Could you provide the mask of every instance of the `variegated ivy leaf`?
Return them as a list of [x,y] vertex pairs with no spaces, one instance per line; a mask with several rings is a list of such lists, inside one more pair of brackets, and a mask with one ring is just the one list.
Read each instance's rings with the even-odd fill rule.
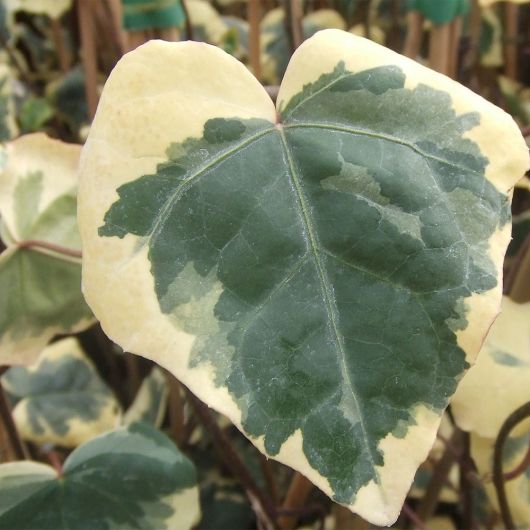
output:
[[76,209],[77,167],[81,146],[66,144],[38,133],[21,137],[5,146],[5,165],[0,172],[0,207],[1,219],[0,234],[7,248],[0,256],[0,364],[33,363],[37,356],[55,334],[78,331],[87,327],[94,321],[80,291],[81,275],[80,260],[40,246],[19,246],[25,242],[36,241],[80,251],[80,242],[76,224]]
[[506,76],[498,76],[498,85],[504,98],[507,110],[524,125],[530,124],[530,88]]
[[125,424],[130,424],[139,421],[152,425],[156,427],[160,427],[163,421],[167,406],[167,400],[169,391],[166,378],[162,370],[156,367],[151,370],[149,375],[145,377],[132,404],[124,415],[123,420]]
[[247,59],[249,51],[249,25],[246,20],[233,16],[223,16],[222,19],[228,28],[223,38],[222,45],[221,47],[226,51],[244,62]]
[[528,152],[517,126],[508,115],[455,82],[367,40],[338,30],[327,30],[306,41],[294,55],[279,91],[277,110],[263,88],[240,63],[217,48],[198,43],[150,43],[123,58],[109,78],[82,157],[79,222],[83,241],[83,281],[86,298],[110,337],[128,351],[139,353],[162,364],[209,405],[228,416],[264,453],[304,473],[325,492],[375,524],[384,525],[396,520],[415,472],[432,445],[443,409],[479,348],[500,303],[502,258],[510,236],[510,190],[528,166]]
[[62,122],[75,134],[79,133],[80,127],[86,126],[89,122],[85,90],[85,79],[84,72],[81,66],[76,66],[61,77],[50,82],[46,88],[46,96],[49,101],[53,105],[56,116]]
[[50,443],[66,447],[75,447],[100,434],[117,426],[121,417],[120,406],[112,392],[98,374],[91,361],[85,356],[76,339],[70,338],[53,343],[44,350],[35,365],[28,367],[19,366],[10,368],[2,378],[2,384],[16,402],[13,412],[13,416],[19,432],[23,438],[38,444]]
[[503,29],[501,20],[494,7],[484,7],[481,12],[481,22],[479,47],[480,55],[480,63],[484,66],[492,68],[502,66],[504,61],[502,41],[503,35]]
[[193,28],[195,40],[206,42],[213,44],[221,44],[225,35],[229,31],[229,27],[220,15],[211,4],[203,0],[187,0],[186,5]]
[[45,530],[147,528],[188,530],[200,517],[199,496],[194,466],[164,434],[148,425],[138,423],[125,428],[101,435],[73,451],[66,460],[60,478],[50,466],[26,461],[0,465],[0,529],[26,528]]
[[[370,25],[370,39],[379,44],[384,45],[386,37],[384,30],[379,26]],[[352,27],[349,31],[354,34],[362,37],[366,37],[366,24],[360,23]]]
[[[261,76],[263,81],[270,84],[278,84],[286,70],[291,54],[291,46],[286,28],[285,15],[284,9],[280,7],[271,10],[264,17],[260,25],[261,37],[260,41],[261,53]],[[346,29],[346,23],[340,14],[332,9],[323,9],[312,12],[302,19],[303,38],[307,39],[320,30],[327,29]]]
[[[528,401],[530,397],[530,303],[519,304],[504,296],[501,314],[494,323],[477,360],[476,365],[466,374],[452,400],[452,409],[458,425],[464,430],[473,432],[483,437],[495,438],[507,417],[516,409]],[[521,424],[514,432],[515,433],[530,429],[530,420]],[[487,391],[484,390],[487,382]]]

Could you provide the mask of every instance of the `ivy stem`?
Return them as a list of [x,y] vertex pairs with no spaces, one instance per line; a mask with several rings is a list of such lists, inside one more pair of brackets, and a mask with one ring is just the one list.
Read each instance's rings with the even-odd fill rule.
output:
[[70,257],[81,259],[82,257],[82,252],[79,250],[66,247],[45,241],[37,240],[25,240],[17,243],[16,245],[21,248],[39,248]]
[[293,52],[303,43],[303,30],[302,26],[303,12],[302,0],[287,0],[285,4],[286,10],[286,15],[285,22],[292,52]]
[[171,435],[178,447],[182,448],[185,438],[185,425],[184,398],[181,392],[182,387],[178,380],[168,372],[166,372],[166,376],[169,390],[168,401],[168,409],[169,423]]
[[428,530],[425,522],[420,518],[416,512],[405,503],[403,503],[402,511],[419,530]]
[[261,64],[260,41],[261,37],[260,32],[261,8],[261,4],[260,0],[248,0],[247,7],[247,17],[249,28],[249,56],[251,68],[254,75],[258,81],[261,77]]
[[259,452],[260,467],[266,482],[269,495],[272,501],[275,506],[279,504],[279,499],[278,488],[272,467],[270,462],[268,458],[263,454]]
[[278,524],[281,530],[291,530],[296,527],[298,517],[289,514],[305,505],[307,498],[314,486],[307,478],[298,472],[295,471],[292,477],[282,508],[288,515],[284,515],[278,519]]
[[504,480],[507,481],[513,480],[523,474],[530,465],[530,442],[527,447],[527,451],[521,462],[512,470],[508,472],[504,473]]
[[439,496],[443,487],[447,480],[451,469],[456,459],[456,454],[460,454],[460,450],[462,437],[462,431],[455,430],[441,457],[438,461],[434,469],[426,490],[425,494],[417,510],[417,514],[421,520],[428,520],[433,514],[438,503]]
[[461,524],[462,528],[474,528],[473,515],[473,484],[470,478],[468,469],[472,466],[470,450],[470,436],[468,432],[462,432],[462,454],[459,461],[460,481],[460,496],[462,512],[462,520]]
[[208,432],[213,441],[216,450],[232,473],[242,484],[246,492],[252,506],[257,516],[261,520],[265,527],[271,529],[275,528],[276,511],[274,505],[266,498],[264,494],[257,485],[247,468],[240,458],[226,435],[218,425],[208,407],[201,402],[197,397],[189,391],[186,392],[190,403],[200,421]]
[[189,11],[187,7],[186,0],[181,0],[181,5],[184,13],[185,19],[186,36],[187,40],[194,40],[194,35],[193,28],[189,14]]
[[61,460],[57,452],[53,450],[49,450],[51,451],[46,452],[46,457],[51,466],[53,467],[57,474],[59,478],[63,476],[63,469]]
[[503,424],[497,436],[494,448],[493,477],[493,481],[496,491],[503,523],[506,530],[515,530],[515,526],[507,498],[505,486],[505,476],[503,470],[503,452],[505,443],[511,432],[517,425],[530,416],[530,402],[527,402],[510,414]]
[[[19,434],[12,416],[11,405],[0,380],[0,416],[4,425],[11,445],[14,451],[17,460],[30,460],[29,452],[26,447]],[[0,367],[0,375],[7,370],[7,367]]]

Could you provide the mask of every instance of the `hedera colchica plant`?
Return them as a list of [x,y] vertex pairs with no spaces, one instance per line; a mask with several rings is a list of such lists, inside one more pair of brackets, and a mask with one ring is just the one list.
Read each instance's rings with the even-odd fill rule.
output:
[[510,235],[510,190],[529,165],[527,149],[515,123],[507,114],[453,81],[369,41],[338,30],[319,31],[295,52],[282,82],[276,108],[259,82],[237,61],[218,49],[204,44],[152,42],[123,57],[108,80],[81,159],[78,220],[83,244],[83,288],[87,301],[109,336],[126,350],[151,358],[172,372],[202,400],[231,419],[262,452],[300,471],[331,497],[374,524],[387,525],[396,520],[416,470],[431,448],[442,414],[463,373],[473,361],[500,304],[502,260]]

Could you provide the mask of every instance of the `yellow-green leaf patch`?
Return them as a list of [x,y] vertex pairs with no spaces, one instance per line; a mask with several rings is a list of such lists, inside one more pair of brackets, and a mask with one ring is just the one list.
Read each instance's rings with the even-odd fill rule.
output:
[[[81,275],[80,258],[74,256],[81,251],[76,219],[77,167],[81,146],[63,143],[39,133],[24,136],[6,145],[3,155],[5,162],[0,172],[0,206],[1,220],[0,235],[7,248],[0,256],[0,364],[31,363],[55,334],[79,331],[93,323],[93,317],[80,291]],[[73,252],[70,256],[52,248],[63,248]]]
[[194,466],[164,434],[147,425],[138,423],[125,428],[104,434],[76,449],[66,460],[60,478],[50,466],[26,461],[0,465],[0,529],[27,528],[43,530],[62,530],[86,528],[111,530],[128,528],[171,529],[188,530],[200,518],[199,497]]
[[456,83],[374,43],[340,30],[319,31],[295,52],[282,83],[276,109],[262,87],[240,63],[218,49],[199,43],[150,43],[123,58],[109,78],[82,157],[79,214],[83,246],[83,281],[86,297],[106,332],[127,351],[139,353],[160,362],[209,405],[227,415],[262,451],[304,473],[327,494],[377,525],[390,524],[397,518],[415,472],[432,445],[443,409],[479,348],[500,304],[502,260],[510,235],[510,190],[528,166],[528,152],[516,125],[508,115]]
[[68,338],[57,342],[46,348],[35,365],[28,367],[17,366],[10,368],[2,378],[2,384],[16,403],[13,412],[14,420],[21,435],[24,439],[40,444],[49,443],[67,447],[74,447],[83,443],[93,437],[117,426],[121,416],[120,406],[109,388],[99,376],[91,361],[85,356],[76,339]]

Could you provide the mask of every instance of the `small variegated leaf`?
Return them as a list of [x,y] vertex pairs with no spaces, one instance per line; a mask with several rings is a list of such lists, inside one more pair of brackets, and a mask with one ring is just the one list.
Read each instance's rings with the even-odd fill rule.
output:
[[481,23],[479,49],[480,53],[480,61],[483,66],[492,68],[502,66],[504,61],[503,56],[503,51],[502,42],[503,32],[502,23],[495,9],[491,7],[487,8],[483,8],[481,12]]
[[[475,433],[482,437],[495,439],[503,423],[510,414],[529,400],[530,396],[530,303],[519,304],[504,296],[501,313],[492,326],[475,364],[464,377],[451,401],[455,420],[461,429]],[[530,429],[530,419],[515,429],[514,434]]]
[[7,248],[0,256],[0,364],[25,364],[34,362],[37,356],[55,334],[78,331],[93,324],[93,317],[85,302],[80,289],[81,277],[80,259],[64,255],[40,246],[23,246],[24,242],[37,241],[79,251],[80,243],[76,222],[76,209],[77,167],[81,146],[66,144],[39,133],[23,136],[7,145],[2,155],[6,159],[0,174],[0,190],[1,236]]
[[474,358],[500,305],[502,260],[510,235],[510,190],[529,165],[527,146],[510,116],[453,81],[372,42],[336,29],[319,32],[296,50],[280,88],[276,109],[264,89],[241,64],[220,50],[200,43],[149,43],[124,57],[108,79],[82,158],[79,220],[83,242],[83,281],[85,295],[107,334],[127,351],[139,353],[165,366],[206,403],[228,416],[264,453],[302,472],[331,497],[376,524],[387,525],[396,520],[416,470],[432,446],[441,415],[460,378]]
[[498,76],[498,84],[504,99],[507,110],[517,119],[524,125],[530,124],[530,88],[507,77],[503,76]]
[[151,370],[149,375],[145,377],[132,404],[124,414],[123,423],[130,424],[139,421],[152,425],[156,427],[160,427],[163,421],[167,406],[167,400],[169,391],[166,377],[160,368],[156,367]]
[[66,460],[60,478],[50,466],[26,461],[0,465],[0,529],[24,528],[46,530],[97,529],[113,530],[135,528],[188,530],[200,518],[199,497],[194,466],[165,435],[150,426],[139,423],[101,435],[73,451]]
[[56,113],[56,117],[62,122],[74,133],[79,133],[80,128],[87,125],[89,121],[85,90],[85,79],[83,70],[79,65],[59,78],[48,84],[46,88],[46,97],[53,106]]
[[[379,44],[384,45],[386,36],[384,31],[381,27],[372,25],[370,28],[370,39]],[[352,27],[349,31],[354,34],[362,37],[366,37],[366,24],[360,23]]]
[[228,31],[229,27],[220,15],[211,4],[203,0],[187,0],[186,5],[193,28],[194,34],[194,39],[212,44],[220,45],[225,35]]
[[0,142],[5,142],[15,137],[18,133],[15,118],[15,108],[13,96],[13,79],[10,68],[7,64],[0,62]]
[[[261,23],[261,38],[260,42],[261,50],[261,68],[263,81],[273,85],[278,84],[286,70],[291,54],[291,46],[286,28],[285,17],[285,12],[283,8],[279,7],[268,12],[264,17]],[[309,13],[302,21],[303,39],[309,38],[319,30],[328,29],[346,29],[346,23],[339,13],[330,9],[322,9]]]
[[98,374],[91,361],[85,356],[76,339],[68,338],[56,342],[44,349],[37,363],[29,367],[18,366],[10,368],[2,378],[2,384],[17,403],[12,413],[19,432],[24,439],[39,444],[52,444],[67,447],[75,447],[104,432],[117,427],[121,417],[120,406],[112,392]]
[[41,130],[44,126],[53,116],[53,109],[49,102],[45,98],[39,97],[30,97],[24,101],[20,108],[19,115],[19,120],[22,133],[31,133]]

